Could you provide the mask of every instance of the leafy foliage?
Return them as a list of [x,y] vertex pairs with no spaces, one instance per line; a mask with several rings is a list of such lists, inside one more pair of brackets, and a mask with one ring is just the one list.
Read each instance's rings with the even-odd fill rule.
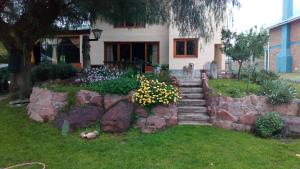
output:
[[[16,54],[9,57],[14,57],[17,61],[11,65],[18,68],[19,72],[14,72],[15,76],[19,76],[24,79],[20,81],[13,81],[14,85],[20,90],[20,96],[30,95],[30,62],[31,56],[30,51],[33,51],[34,44],[41,38],[53,35],[59,31],[71,28],[76,28],[89,22],[94,23],[98,18],[112,24],[117,24],[126,22],[130,23],[145,24],[156,24],[173,25],[177,27],[182,34],[194,34],[207,40],[213,36],[214,28],[222,22],[229,9],[229,5],[238,6],[239,4],[238,0],[169,0],[125,0],[70,0],[32,1],[22,0],[2,0],[0,3],[0,40],[9,51]],[[23,60],[25,64],[18,64]],[[172,10],[172,16],[169,14]]]
[[260,85],[266,80],[277,80],[279,79],[279,75],[271,71],[263,70],[258,71],[257,65],[252,65],[250,64],[245,67],[243,67],[241,74],[241,79],[250,80],[250,81],[259,85]]
[[91,90],[96,91],[103,94],[112,94],[125,95],[129,93],[129,92],[138,88],[139,86],[139,84],[136,78],[116,78],[118,79],[99,81],[101,82],[96,83],[88,84],[83,85],[84,88]]
[[161,69],[160,73],[158,75],[154,73],[148,73],[144,75],[146,79],[151,80],[158,80],[159,82],[163,82],[170,85],[173,84],[173,79],[172,79],[169,71],[167,70],[163,70]]
[[281,104],[290,102],[292,99],[296,97],[297,93],[295,89],[292,85],[287,82],[280,80],[267,80],[263,82],[259,91],[259,94],[267,96],[268,100],[268,102],[274,105],[277,104]]
[[234,61],[237,61],[239,64],[238,77],[240,80],[240,75],[242,66],[244,62],[250,60],[252,56],[254,58],[258,58],[262,56],[263,56],[264,48],[268,41],[268,35],[266,30],[262,29],[258,31],[256,27],[252,28],[247,32],[241,33],[239,33],[233,32],[227,29],[223,29],[222,32],[222,36],[223,46],[222,51]]
[[2,43],[0,41],[0,63],[8,63],[8,54]]
[[134,93],[133,97],[133,101],[145,107],[150,107],[159,104],[163,104],[176,103],[179,99],[180,98],[178,88],[175,87],[171,85],[167,85],[166,83],[162,82],[162,83],[157,80],[149,80],[147,79],[143,76],[139,76],[138,78],[140,82],[140,88]]
[[283,121],[279,114],[274,112],[269,112],[264,115],[258,116],[256,120],[256,130],[257,134],[263,137],[270,137],[277,133],[278,132],[283,128]]
[[45,63],[41,63],[33,68],[32,71],[32,79],[34,82],[38,82],[42,81],[60,79],[65,79],[70,78],[76,75],[77,73],[77,69],[75,68],[70,64],[61,63],[57,64]]

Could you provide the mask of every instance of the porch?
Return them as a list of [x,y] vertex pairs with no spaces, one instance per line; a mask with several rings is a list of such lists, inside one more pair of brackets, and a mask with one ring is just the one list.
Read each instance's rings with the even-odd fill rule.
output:
[[104,42],[104,64],[112,68],[116,68],[120,70],[123,70],[129,68],[129,67],[134,68],[141,71],[142,72],[150,72],[152,71],[154,66],[158,64],[159,64],[159,42]]

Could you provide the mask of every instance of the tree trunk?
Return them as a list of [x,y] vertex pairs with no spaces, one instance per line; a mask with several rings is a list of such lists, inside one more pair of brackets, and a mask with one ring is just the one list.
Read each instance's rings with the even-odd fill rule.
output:
[[[24,99],[29,97],[31,92],[32,83],[31,82],[31,55],[30,53],[31,49],[25,46],[22,50],[18,49],[11,49],[10,55],[12,55],[9,57],[18,57],[15,59],[19,59],[16,64],[14,61],[10,62],[10,64],[14,64],[16,65],[10,65],[10,72],[11,70],[11,83],[10,87],[12,96],[17,97],[20,99]],[[13,55],[17,55],[18,56],[13,56]],[[15,67],[13,68],[11,68],[11,67]]]
[[91,68],[90,50],[89,36],[88,35],[84,35],[83,38],[82,48],[83,60],[83,67],[84,69],[88,69]]
[[238,75],[238,80],[240,80],[241,69],[242,67],[243,62],[239,62],[239,66]]

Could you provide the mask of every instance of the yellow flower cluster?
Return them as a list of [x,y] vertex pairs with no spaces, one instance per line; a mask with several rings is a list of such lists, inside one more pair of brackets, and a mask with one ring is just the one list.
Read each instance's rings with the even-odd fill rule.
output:
[[165,104],[176,103],[180,98],[178,88],[171,85],[167,85],[166,83],[162,82],[162,83],[157,80],[149,80],[147,79],[143,76],[138,76],[138,79],[140,83],[140,87],[134,94],[132,98],[134,102],[139,104],[145,107],[154,105],[159,104]]

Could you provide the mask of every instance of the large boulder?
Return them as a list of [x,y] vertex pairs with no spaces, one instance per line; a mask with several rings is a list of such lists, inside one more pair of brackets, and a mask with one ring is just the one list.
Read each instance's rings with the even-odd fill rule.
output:
[[99,94],[96,92],[89,91],[85,90],[81,90],[77,93],[76,98],[76,104],[77,106],[90,105],[95,105],[100,107],[103,106],[103,97]]
[[64,93],[52,92],[46,89],[34,87],[32,91],[32,93],[30,97],[30,102],[27,107],[27,111],[30,118],[35,121],[40,122],[44,122],[53,121],[55,118],[58,112],[67,105],[67,94]]
[[142,129],[142,133],[147,133],[147,134],[156,132],[166,128],[166,127],[170,127],[176,125],[177,125],[178,121],[177,117],[178,109],[176,105],[175,104],[172,104],[168,105],[159,105],[155,106],[151,111],[153,113],[146,118],[144,117],[138,119],[137,122],[137,127]]
[[241,116],[239,120],[241,124],[248,125],[254,125],[256,121],[257,115],[258,115],[257,112],[256,112],[252,111],[254,112],[249,112],[246,114],[242,116]]
[[104,98],[104,105],[106,110],[109,109],[115,105],[119,102],[123,100],[130,101],[130,98],[126,95],[105,95]]
[[120,101],[115,105],[110,108],[104,115],[101,122],[101,130],[104,132],[115,133],[119,133],[127,131],[130,127],[132,119],[133,105],[132,103],[124,101]]
[[284,117],[283,118],[284,122],[284,126],[285,134],[288,136],[300,136],[300,117],[290,116],[286,116]]
[[93,124],[100,121],[104,113],[104,110],[101,108],[94,106],[74,106],[76,107],[72,107],[68,113],[61,113],[55,121],[54,123],[55,127],[60,128],[62,128],[64,120],[68,121],[70,126],[70,130],[73,131],[77,129],[82,127],[86,127],[91,124]]

